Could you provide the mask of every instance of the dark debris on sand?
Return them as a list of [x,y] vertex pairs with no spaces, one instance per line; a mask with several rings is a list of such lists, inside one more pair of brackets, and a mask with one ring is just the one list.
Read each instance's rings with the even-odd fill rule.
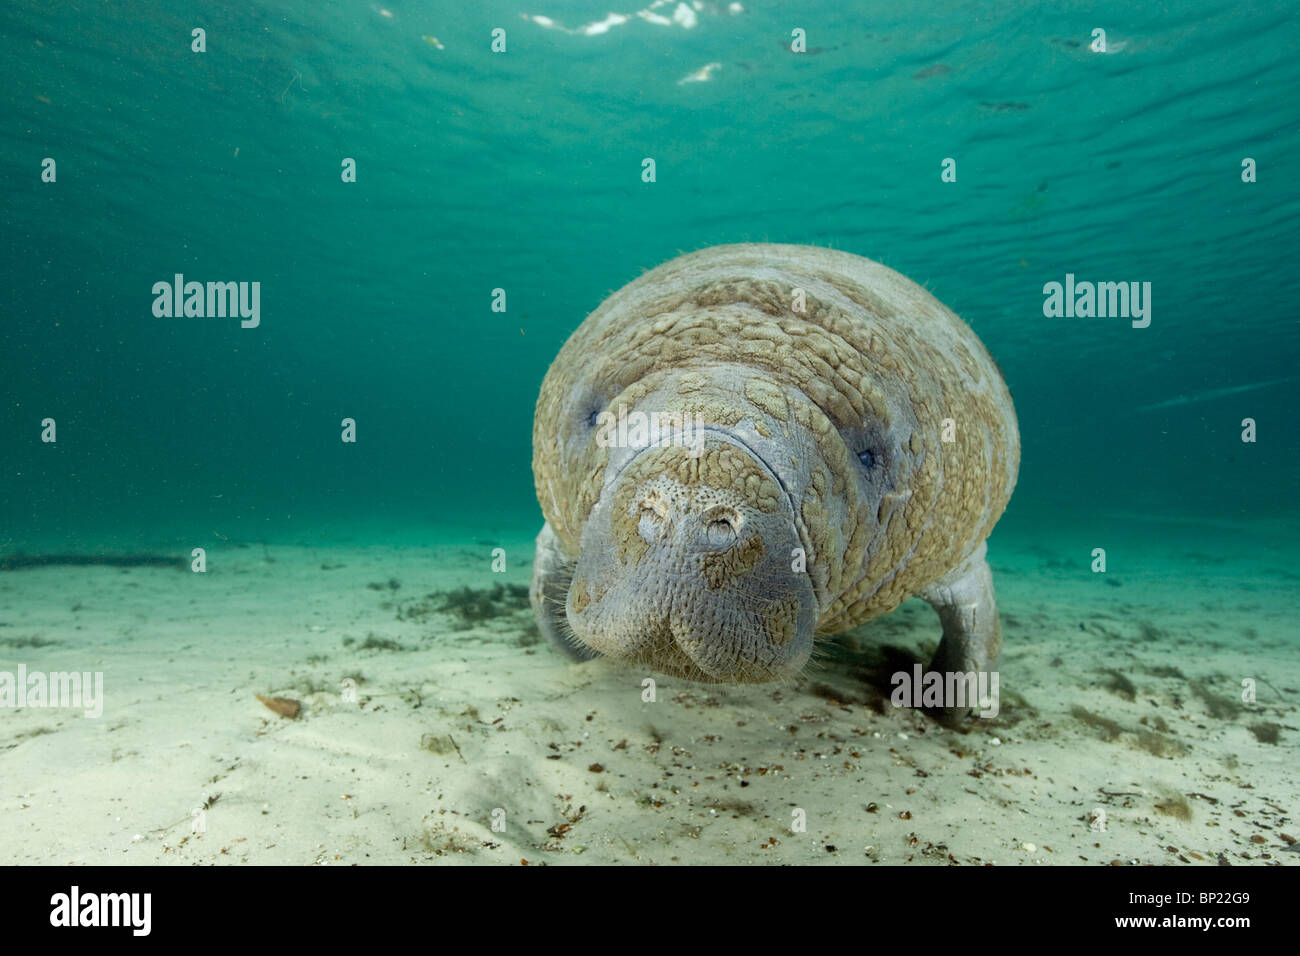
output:
[[57,566],[77,567],[98,566],[125,568],[148,567],[171,568],[185,571],[190,566],[184,557],[152,554],[116,555],[94,554],[30,554],[16,552],[0,556],[0,571],[8,571]]
[[464,587],[445,592],[435,592],[400,606],[396,615],[398,620],[423,624],[433,614],[449,614],[457,618],[462,628],[504,617],[510,617],[525,611],[531,612],[528,589],[525,585],[497,583],[490,588],[476,589]]

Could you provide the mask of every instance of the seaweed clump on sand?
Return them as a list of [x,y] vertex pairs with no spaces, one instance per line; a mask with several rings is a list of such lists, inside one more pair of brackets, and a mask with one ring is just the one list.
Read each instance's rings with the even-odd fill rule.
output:
[[1204,704],[1209,715],[1217,719],[1233,720],[1243,708],[1238,702],[1230,698],[1218,695],[1210,687],[1208,682],[1204,680],[1195,680],[1190,683],[1190,689]]
[[1248,728],[1259,742],[1276,745],[1279,744],[1281,725],[1274,722],[1260,722],[1252,724]]
[[60,641],[45,638],[39,635],[21,636],[12,638],[0,639],[0,645],[14,649],[41,648],[57,645]]
[[380,637],[373,632],[369,632],[364,642],[359,645],[360,649],[367,650],[404,651],[406,648],[397,641],[387,638]]
[[402,606],[396,614],[399,621],[423,622],[433,614],[450,614],[458,618],[460,627],[465,628],[499,618],[508,617],[530,609],[528,588],[524,585],[497,583],[490,588],[476,589],[464,587],[445,592],[436,592]]
[[58,566],[72,567],[102,566],[123,568],[150,567],[172,568],[183,570],[188,568],[188,562],[183,557],[154,554],[114,555],[78,554],[30,554],[17,552],[0,556],[0,571],[9,571]]
[[[1076,705],[1071,708],[1071,716],[1082,724],[1099,732],[1100,739],[1106,742],[1113,742],[1121,740],[1122,735],[1127,735],[1125,742],[1154,756],[1164,758],[1170,758],[1187,755],[1188,749],[1182,742],[1168,735],[1155,732],[1140,726],[1129,731],[1116,721],[1089,711],[1081,706]],[[1168,729],[1162,720],[1158,726]]]
[[1192,809],[1185,796],[1178,793],[1171,793],[1153,803],[1155,811],[1185,821],[1192,820]]
[[1135,701],[1137,688],[1123,673],[1114,669],[1107,669],[1101,672],[1109,678],[1105,684],[1106,689],[1128,701]]
[[1100,731],[1103,741],[1113,741],[1120,736],[1122,729],[1118,722],[1091,712],[1080,706],[1076,705],[1071,707],[1071,716],[1085,725]]
[[1164,758],[1171,758],[1185,756],[1188,752],[1187,746],[1175,738],[1138,727],[1133,732],[1136,744],[1139,748],[1157,757]]

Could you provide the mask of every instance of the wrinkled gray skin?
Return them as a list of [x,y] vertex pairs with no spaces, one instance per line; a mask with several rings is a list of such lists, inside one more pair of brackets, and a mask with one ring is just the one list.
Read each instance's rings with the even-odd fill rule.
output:
[[[912,283],[874,263],[828,250],[759,245],[720,247],[671,262],[615,294],[574,334],[543,383],[534,435],[538,492],[549,521],[538,536],[531,594],[539,628],[556,647],[578,660],[604,655],[640,662],[656,670],[702,682],[756,682],[790,677],[806,665],[817,633],[834,633],[890,609],[911,593],[929,601],[939,614],[944,634],[930,670],[972,672],[991,670],[999,652],[1000,632],[984,538],[1004,506],[1014,481],[1019,449],[1010,398],[982,347],[963,323]],[[841,353],[838,366],[851,384],[861,375],[872,398],[846,413],[815,375],[792,361],[727,361],[761,326],[745,310],[789,330],[791,320],[764,299],[767,287],[740,292],[742,325],[711,354],[706,347],[727,304],[690,311],[690,295],[713,304],[713,285],[726,289],[734,262],[761,276],[769,259],[780,288],[798,285],[833,303],[835,280],[817,269],[840,269],[881,294],[880,313],[938,340],[933,401],[919,405],[913,392],[922,376],[880,379],[872,358]],[[644,413],[715,412],[693,436],[696,446],[595,448],[587,415],[622,403]],[[1006,459],[999,485],[971,500],[939,499],[924,526],[908,508],[940,481],[922,468],[926,454],[939,455],[951,487],[976,487],[989,461]],[[955,396],[973,396],[988,437],[961,449],[930,445]],[[815,317],[838,347],[857,340],[877,349],[881,337],[914,333],[868,313],[859,325],[843,325],[843,312],[826,311]],[[654,280],[664,272],[663,287],[689,289],[684,304],[654,304],[684,318],[661,330],[637,331],[640,303],[660,292]],[[805,572],[792,571],[791,554],[811,555]],[[949,709],[936,715],[952,721],[962,715]],[[686,341],[679,359],[670,346]]]
[[[755,682],[775,679],[801,671],[811,653],[819,603],[811,574],[791,574],[790,557],[795,548],[810,549],[799,533],[789,496],[778,491],[782,480],[767,463],[775,462],[793,488],[804,485],[798,471],[789,467],[789,442],[774,429],[775,441],[742,424],[725,430],[708,426],[693,437],[703,444],[698,461],[706,465],[730,449],[754,464],[778,486],[774,509],[766,513],[736,489],[711,481],[689,486],[671,475],[672,466],[690,460],[685,449],[612,449],[605,487],[583,530],[581,553],[572,577],[605,596],[580,614],[567,614],[574,605],[573,591],[566,595],[566,622],[581,648],[602,654],[648,661],[661,671],[704,682]],[[629,573],[612,531],[611,510],[629,506],[636,511],[636,533],[648,548],[636,573]],[[708,581],[711,566],[719,577],[727,573],[716,565],[758,538],[764,552],[743,575],[727,575],[724,587]],[[783,641],[772,633],[764,612],[789,607],[791,636]],[[712,369],[711,386],[737,388],[739,370]],[[653,394],[638,406],[653,409],[659,405]],[[810,447],[800,458],[805,464],[816,456]],[[639,479],[633,487],[627,480],[634,471]]]

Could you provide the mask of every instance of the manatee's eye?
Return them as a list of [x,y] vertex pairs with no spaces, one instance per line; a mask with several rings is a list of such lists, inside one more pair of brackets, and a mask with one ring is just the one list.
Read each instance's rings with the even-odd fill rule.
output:
[[589,429],[593,429],[596,427],[600,410],[599,407],[591,411],[587,417],[586,424]]
[[875,464],[876,458],[870,449],[865,449],[857,454],[859,461],[865,469],[871,469]]

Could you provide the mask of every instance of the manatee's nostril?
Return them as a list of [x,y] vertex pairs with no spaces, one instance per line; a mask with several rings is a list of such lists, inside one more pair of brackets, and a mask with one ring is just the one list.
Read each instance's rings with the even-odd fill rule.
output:
[[652,492],[640,501],[638,522],[640,533],[645,540],[652,541],[666,533],[670,511],[667,501],[657,492]]
[[652,493],[642,500],[640,508],[642,516],[660,520],[666,521],[669,513],[667,503],[660,495]]
[[738,539],[743,517],[732,508],[720,507],[711,509],[702,516],[708,545],[715,548],[730,548]]
[[730,547],[735,541],[735,532],[729,522],[723,521],[716,521],[709,524],[706,530],[707,543],[711,547],[720,549]]

